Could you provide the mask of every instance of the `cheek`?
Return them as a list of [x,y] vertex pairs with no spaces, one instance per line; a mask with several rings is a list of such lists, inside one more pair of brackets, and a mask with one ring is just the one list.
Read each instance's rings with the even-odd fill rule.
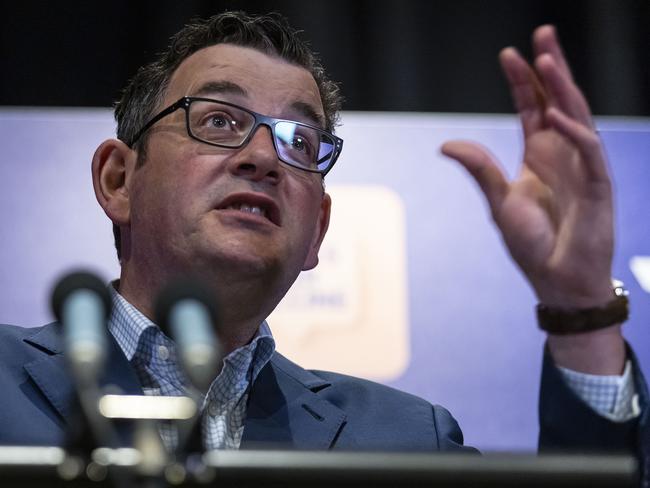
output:
[[309,193],[304,196],[302,200],[303,204],[299,204],[294,208],[296,225],[300,226],[296,230],[296,234],[300,236],[301,243],[305,248],[305,250],[309,249],[315,236],[319,230],[321,207],[321,198],[319,193],[317,198],[313,193]]
[[132,193],[132,221],[136,232],[138,228],[150,234],[158,234],[162,232],[168,232],[185,221],[193,203],[192,192],[187,190],[185,185],[181,184],[176,177],[167,176],[162,171],[154,175],[150,173],[148,178],[142,178],[138,183],[137,190]]
[[160,211],[165,209],[169,211],[186,207],[202,195],[206,190],[200,186],[206,181],[206,175],[199,174],[200,170],[206,166],[184,147],[172,147],[167,144],[161,144],[155,154],[151,151],[150,156],[141,169],[142,173],[138,183],[139,195],[143,204],[151,211]]

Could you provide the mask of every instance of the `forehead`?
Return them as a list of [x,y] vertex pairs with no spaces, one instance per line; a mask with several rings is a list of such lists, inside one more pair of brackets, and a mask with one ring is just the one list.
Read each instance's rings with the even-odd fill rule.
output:
[[[271,56],[254,49],[230,44],[217,44],[200,50],[185,59],[172,75],[165,97],[165,104],[172,103],[182,96],[196,95],[207,85],[231,83],[243,88],[243,93],[232,92],[227,94],[251,109],[268,115],[285,116],[289,107],[302,103],[312,106],[319,115],[323,116],[323,108],[318,88],[312,75],[305,69],[276,56]],[[201,96],[209,95],[202,91]]]

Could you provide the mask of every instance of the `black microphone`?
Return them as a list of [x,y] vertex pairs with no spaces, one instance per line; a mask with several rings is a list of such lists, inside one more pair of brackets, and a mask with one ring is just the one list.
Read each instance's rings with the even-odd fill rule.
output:
[[218,323],[218,312],[214,297],[208,285],[199,280],[184,278],[170,282],[159,295],[155,305],[155,312],[156,322],[163,332],[172,338],[176,343],[181,365],[194,387],[205,393],[217,374],[221,357],[221,348],[215,331]]
[[66,276],[58,282],[51,296],[51,306],[55,316],[63,328],[66,356],[73,374],[82,385],[94,384],[103,368],[106,359],[108,342],[106,325],[111,309],[111,299],[107,287],[103,281],[94,275],[87,272],[75,272]]

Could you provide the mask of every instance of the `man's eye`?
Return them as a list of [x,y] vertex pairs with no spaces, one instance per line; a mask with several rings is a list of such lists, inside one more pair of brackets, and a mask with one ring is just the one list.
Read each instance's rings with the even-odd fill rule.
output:
[[301,137],[295,137],[292,143],[293,148],[300,151],[306,151],[307,149],[307,145],[305,140]]
[[224,114],[213,114],[208,117],[207,122],[208,126],[214,128],[228,128],[236,126],[236,122],[232,120]]
[[198,126],[205,130],[237,130],[239,124],[237,122],[230,114],[222,111],[203,114],[200,118]]
[[223,127],[227,125],[227,123],[223,117],[221,117],[215,116],[210,119],[211,124],[215,127]]

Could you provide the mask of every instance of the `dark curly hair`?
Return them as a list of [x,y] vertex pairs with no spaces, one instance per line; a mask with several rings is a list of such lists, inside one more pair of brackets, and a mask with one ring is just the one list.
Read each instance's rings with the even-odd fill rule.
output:
[[[250,16],[243,12],[226,12],[206,19],[194,20],[172,37],[169,47],[152,62],[140,68],[124,89],[120,99],[115,105],[114,115],[117,122],[117,137],[128,144],[160,107],[172,75],[183,61],[197,51],[216,44],[226,43],[255,49],[266,54],[277,56],[291,63],[303,67],[312,74],[318,87],[325,115],[326,129],[333,131],[338,122],[338,116],[342,103],[342,98],[337,84],[327,78],[325,71],[319,60],[306,43],[298,36],[299,32],[291,27],[285,17],[275,13],[257,16]],[[133,148],[138,150],[138,164],[143,164],[146,156],[147,133],[135,143]],[[121,239],[119,226],[113,225],[118,259],[121,259]]]

